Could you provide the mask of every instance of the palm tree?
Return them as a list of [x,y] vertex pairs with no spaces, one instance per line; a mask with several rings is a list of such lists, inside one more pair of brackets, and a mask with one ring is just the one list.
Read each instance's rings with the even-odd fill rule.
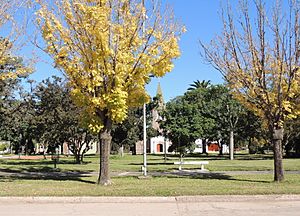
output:
[[203,89],[207,88],[211,85],[211,81],[209,80],[206,81],[204,80],[201,81],[197,80],[193,82],[188,89],[189,90],[196,90],[194,89],[205,88]]

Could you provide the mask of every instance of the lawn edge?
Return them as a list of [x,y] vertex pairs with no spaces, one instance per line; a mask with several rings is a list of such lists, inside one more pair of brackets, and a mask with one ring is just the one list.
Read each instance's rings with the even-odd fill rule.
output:
[[152,197],[153,196],[146,197],[142,196],[132,197],[126,197],[112,196],[114,197],[100,196],[96,197],[92,196],[82,196],[70,197],[66,196],[62,197],[56,196],[52,197],[44,196],[38,196],[18,197],[14,196],[10,197],[0,197],[0,205],[10,204],[23,204],[52,203],[133,203],[131,202],[140,203],[172,203],[177,202],[181,203],[196,202],[234,202],[255,201],[259,202],[263,200],[266,201],[272,201],[276,202],[283,201],[300,201],[300,194],[279,194],[277,195],[215,195],[193,196],[178,196],[162,197],[158,196]]

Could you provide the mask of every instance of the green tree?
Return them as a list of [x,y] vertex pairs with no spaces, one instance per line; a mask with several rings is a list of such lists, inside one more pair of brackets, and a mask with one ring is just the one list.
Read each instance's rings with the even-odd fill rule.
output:
[[50,152],[54,152],[55,148],[59,146],[63,147],[63,143],[67,143],[69,149],[74,155],[76,163],[82,163],[84,155],[90,148],[95,138],[89,131],[80,125],[79,117],[81,111],[73,102],[71,98],[70,91],[65,81],[58,77],[53,76],[51,79],[49,78],[41,82],[35,89],[34,94],[36,101],[36,112],[38,120],[39,136],[39,141],[47,146]]
[[128,112],[128,116],[125,121],[119,124],[114,125],[112,128],[112,150],[113,152],[117,152],[123,155],[123,149],[125,148],[134,150],[133,151],[133,155],[135,151],[135,144],[139,139],[140,141],[140,130],[139,125],[141,121],[141,120],[138,109],[130,109]]
[[[8,40],[4,38],[0,38],[0,135],[1,139],[7,140],[12,142],[15,146],[24,146],[27,153],[31,153],[33,150],[32,138],[30,137],[31,131],[30,127],[25,123],[25,119],[30,117],[31,111],[26,112],[27,109],[32,109],[32,100],[27,93],[22,90],[20,84],[22,79],[26,78],[30,71],[32,70],[24,66],[23,59],[15,56],[11,54],[12,47],[12,43]],[[19,93],[20,100],[16,99],[16,97]],[[19,147],[15,148],[16,152],[19,152]],[[32,147],[27,148],[28,144]]]
[[221,148],[223,146],[220,142],[224,143],[225,142],[229,143],[230,149],[230,159],[233,159],[234,141],[234,135],[238,130],[237,126],[240,116],[244,109],[231,95],[229,89],[222,85],[210,85],[209,87],[203,88],[199,88],[192,90],[188,90],[185,94],[185,98],[190,104],[194,104],[198,107],[197,112],[204,117],[208,119],[212,119],[214,121],[214,125],[207,128],[203,137],[203,145],[204,153],[206,153],[205,150],[206,140],[210,140],[213,141],[218,140]]
[[299,117],[296,119],[290,120],[286,122],[285,126],[284,145],[285,151],[287,156],[293,156],[300,157],[300,119]]
[[195,140],[201,137],[205,137],[210,128],[214,126],[214,120],[203,115],[202,114],[200,109],[199,111],[200,105],[197,103],[191,103],[191,101],[187,100],[185,96],[179,96],[167,103],[162,115],[163,119],[161,122],[160,126],[163,130],[164,135],[172,141],[172,149],[170,150],[175,150],[179,152],[181,158],[188,151],[193,149]]
[[6,112],[10,114],[5,117],[4,126],[5,130],[5,134],[4,139],[10,141],[13,145],[16,154],[17,153],[34,154],[34,145],[35,135],[37,130],[35,110],[35,102],[31,92],[32,88],[28,91],[24,91],[24,89],[20,88],[17,93],[18,95],[15,99],[14,97],[9,101]]
[[207,106],[205,107],[209,107],[208,111],[211,113],[211,117],[215,119],[216,125],[216,130],[218,134],[216,137],[220,135],[223,137],[229,137],[229,148],[230,160],[234,160],[234,135],[238,130],[237,125],[240,119],[241,114],[244,110],[243,106],[231,96],[229,89],[222,85],[216,85],[208,89],[207,94],[206,100]]
[[[247,145],[249,150],[249,153],[252,154],[260,153],[264,153],[264,151],[263,151],[267,146],[268,135],[267,131],[263,127],[261,119],[252,112],[252,111],[245,109],[241,114],[241,115],[237,124],[237,128],[238,132],[236,133],[237,135],[237,140],[241,143],[243,143]],[[262,147],[262,143],[264,144]]]
[[[21,80],[27,76],[31,69],[25,67],[24,65],[23,58],[14,56],[11,53],[12,47],[12,43],[8,39],[0,37],[0,128],[5,124],[6,118],[13,112],[10,108],[14,100],[15,94],[18,89],[20,85]],[[1,59],[2,55],[2,61]]]

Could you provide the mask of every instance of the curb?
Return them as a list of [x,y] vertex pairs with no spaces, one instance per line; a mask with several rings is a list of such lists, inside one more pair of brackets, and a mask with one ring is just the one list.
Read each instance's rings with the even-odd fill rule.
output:
[[256,201],[258,202],[263,201],[300,201],[300,195],[294,194],[289,194],[285,195],[215,195],[195,196],[180,196],[175,199],[179,202],[229,202],[235,202]]
[[300,195],[210,195],[208,196],[188,196],[166,197],[0,197],[0,205],[7,204],[40,204],[69,203],[181,203],[214,202],[235,202],[256,201],[258,202],[263,201],[270,201],[274,202],[287,201],[300,201]]
[[102,196],[104,197],[0,197],[0,205],[6,203],[12,203],[17,204],[17,203],[21,204],[28,203],[36,204],[37,203],[70,203],[171,203],[176,202],[176,201],[175,197],[108,197]]

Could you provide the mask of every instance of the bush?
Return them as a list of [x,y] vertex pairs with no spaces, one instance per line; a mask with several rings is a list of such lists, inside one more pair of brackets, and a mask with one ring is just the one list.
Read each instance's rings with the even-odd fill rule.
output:
[[9,145],[4,143],[0,143],[0,150],[1,152],[6,150],[9,146]]

